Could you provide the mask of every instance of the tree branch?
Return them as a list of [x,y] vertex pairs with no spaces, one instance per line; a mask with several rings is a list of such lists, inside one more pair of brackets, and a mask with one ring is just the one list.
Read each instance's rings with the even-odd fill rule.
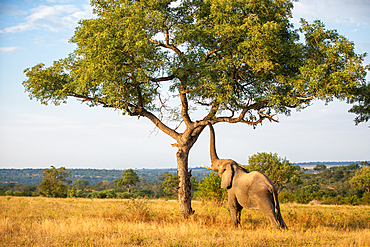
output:
[[[203,120],[197,121],[196,120],[195,127],[207,125],[209,123],[213,124],[221,122],[236,123],[244,123],[255,126],[262,122],[264,119],[268,119],[270,121],[278,122],[278,120],[274,119],[275,114],[271,115],[263,113],[263,110],[258,110],[259,109],[267,103],[265,102],[261,102],[259,103],[255,103],[249,106],[245,107],[239,115],[238,117],[233,118],[234,112],[233,113],[231,117],[220,117],[214,118],[214,117],[217,112],[219,105],[214,105],[209,113]],[[258,112],[259,119],[249,121],[244,119],[246,114],[251,110],[255,110],[259,111]]]
[[174,130],[170,128],[166,125],[152,113],[144,109],[140,109],[140,112],[137,112],[141,115],[140,116],[146,117],[155,124],[156,128],[157,127],[165,133],[173,138],[178,142],[180,142],[180,134]]
[[210,57],[212,54],[217,54],[215,53],[219,50],[218,49],[214,49],[212,50],[207,53],[205,59],[204,57],[204,62],[207,62]]
[[187,98],[186,93],[182,88],[182,86],[180,86],[179,93],[180,94],[180,98],[182,105],[181,111],[181,115],[186,125],[188,126],[192,124],[192,122],[189,115],[188,110],[189,112],[189,107]]
[[170,76],[157,78],[149,78],[150,81],[158,83],[157,82],[169,81],[174,79],[176,77],[173,75]]
[[176,46],[169,44],[168,43],[164,44],[158,41],[151,39],[148,40],[158,46],[166,48],[173,50],[176,54],[181,55],[182,53]]

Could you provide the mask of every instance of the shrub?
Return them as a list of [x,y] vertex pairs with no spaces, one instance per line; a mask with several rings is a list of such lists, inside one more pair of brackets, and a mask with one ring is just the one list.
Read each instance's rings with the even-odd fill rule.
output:
[[222,202],[223,200],[227,199],[227,190],[221,188],[221,178],[215,173],[211,172],[211,173],[204,177],[203,180],[198,187],[198,190],[196,194],[197,197],[200,198],[208,200],[213,200],[218,202]]
[[280,194],[279,192],[278,199],[279,197],[279,202],[284,203],[294,202],[295,201],[295,197],[294,194],[287,192],[281,192]]
[[133,193],[125,192],[120,192],[116,193],[117,198],[124,199],[134,198],[134,194]]
[[92,192],[88,194],[88,198],[106,198],[107,196],[105,191],[92,191]]

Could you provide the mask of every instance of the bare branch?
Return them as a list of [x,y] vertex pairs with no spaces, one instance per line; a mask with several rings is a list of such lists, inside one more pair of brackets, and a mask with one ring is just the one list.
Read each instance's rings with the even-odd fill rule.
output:
[[166,125],[152,113],[142,108],[138,113],[141,116],[146,117],[154,123],[156,127],[157,127],[165,133],[173,138],[177,141],[179,142],[180,135],[174,130],[170,128]]
[[195,104],[198,104],[204,106],[209,106],[212,104],[210,103],[206,103],[198,101],[196,101]]
[[207,62],[210,57],[212,54],[217,54],[215,53],[219,50],[218,49],[214,49],[212,50],[207,53],[205,59],[204,57],[204,62]]
[[181,111],[181,115],[186,125],[188,126],[192,124],[192,122],[189,115],[189,107],[187,98],[186,94],[182,88],[182,86],[180,86],[179,93],[180,94],[180,98],[182,105]]
[[182,53],[176,46],[169,44],[165,43],[167,44],[164,44],[158,41],[151,39],[149,39],[149,41],[157,45],[158,46],[159,46],[173,50],[176,54],[181,55]]
[[176,76],[172,75],[171,76],[156,78],[150,78],[149,80],[153,82],[160,82],[173,80],[175,77]]
[[183,120],[181,121],[180,122],[174,129],[176,131],[182,124],[183,123],[185,122]]

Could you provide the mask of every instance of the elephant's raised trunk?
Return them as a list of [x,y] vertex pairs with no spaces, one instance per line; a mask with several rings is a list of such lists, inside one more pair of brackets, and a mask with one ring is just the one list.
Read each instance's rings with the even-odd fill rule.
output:
[[216,152],[215,145],[215,135],[213,127],[211,124],[208,124],[208,125],[210,129],[210,155],[212,164],[213,164],[219,160],[219,159]]

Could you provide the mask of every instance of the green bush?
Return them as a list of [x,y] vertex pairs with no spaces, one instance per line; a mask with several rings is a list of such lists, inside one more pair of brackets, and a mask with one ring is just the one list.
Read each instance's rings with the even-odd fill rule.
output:
[[363,195],[362,200],[363,204],[365,204],[370,205],[370,192],[365,192]]
[[81,198],[85,197],[85,193],[81,190],[77,190],[73,188],[70,190],[68,190],[68,197],[77,197]]
[[307,204],[311,201],[314,200],[314,196],[310,193],[304,192],[306,193],[297,193],[295,194],[295,198],[297,203],[306,204]]
[[11,190],[7,190],[5,193],[6,196],[13,196],[13,191]]
[[105,191],[106,197],[107,198],[116,198],[116,193],[114,189],[110,189],[110,190]]
[[227,190],[221,188],[221,178],[215,173],[211,172],[206,176],[204,177],[202,182],[199,184],[197,194],[196,192],[196,197],[199,198],[207,200],[212,200],[217,202],[221,202],[227,199]]
[[123,199],[127,199],[134,198],[134,194],[133,193],[125,192],[117,192],[116,194],[117,198]]
[[280,192],[278,196],[279,200],[279,202],[284,203],[294,202],[295,201],[295,197],[294,194],[287,192]]
[[88,194],[88,198],[106,198],[107,196],[105,191],[92,191],[92,192]]

